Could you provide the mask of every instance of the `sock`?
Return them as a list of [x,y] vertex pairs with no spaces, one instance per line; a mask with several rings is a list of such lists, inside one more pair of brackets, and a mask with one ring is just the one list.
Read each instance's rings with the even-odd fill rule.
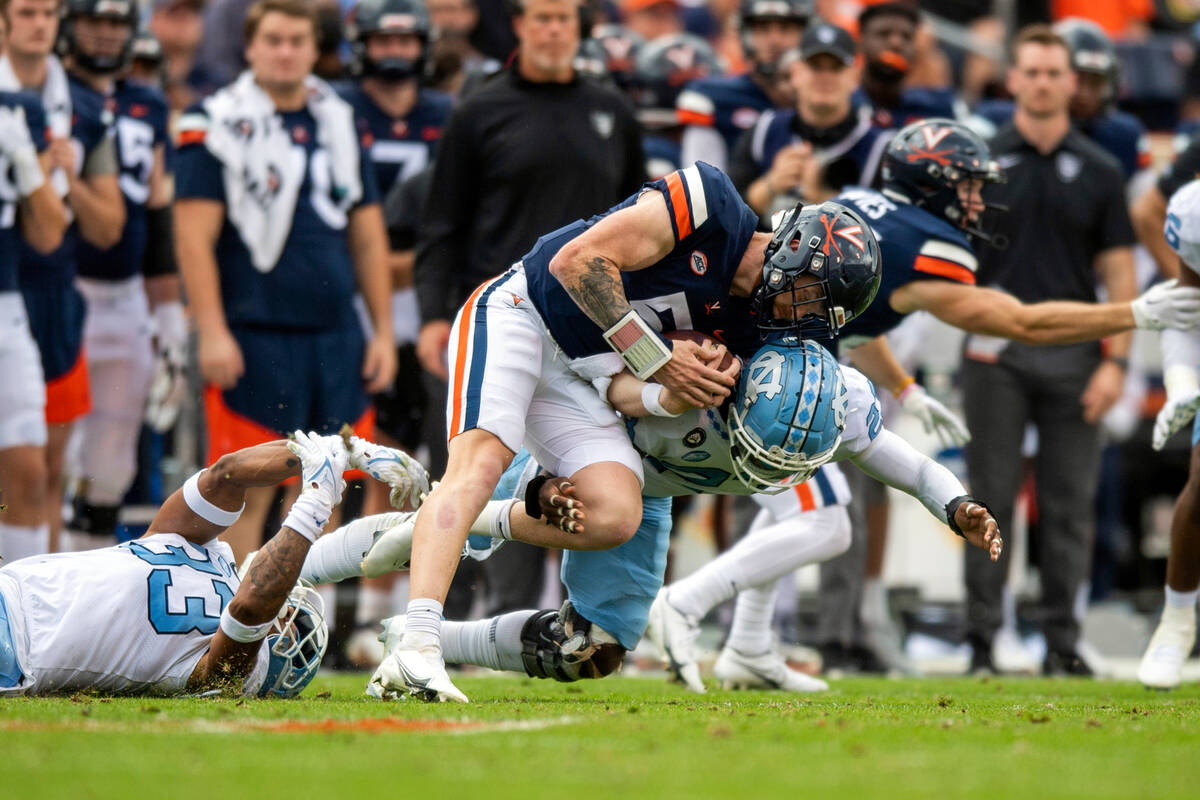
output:
[[1200,588],[1190,591],[1177,591],[1166,585],[1165,590],[1165,596],[1166,606],[1172,608],[1183,608],[1194,607],[1200,597]]
[[391,593],[390,589],[364,585],[359,584],[358,601],[355,613],[355,622],[358,627],[374,624],[391,614]]
[[469,530],[469,534],[482,535],[505,540],[512,540],[510,517],[512,507],[520,501],[513,499],[505,499],[503,500],[490,500]]
[[771,624],[774,607],[775,587],[773,583],[767,586],[747,588],[738,593],[732,626],[725,646],[747,655],[758,655],[771,650]]
[[315,584],[340,581],[362,575],[361,562],[374,542],[376,535],[400,523],[406,515],[401,512],[367,516],[356,520],[320,537],[310,549],[301,570],[300,577]]
[[6,564],[31,556],[46,554],[49,550],[49,524],[45,523],[35,526],[22,526],[0,523],[0,556]]
[[444,658],[448,663],[476,665],[492,669],[525,673],[524,664],[521,655],[521,631],[530,617],[540,612],[527,610],[513,612],[488,619],[466,622],[445,621],[442,628]]
[[888,604],[885,588],[882,581],[876,577],[864,579],[863,592],[860,603],[860,614],[863,624],[868,627],[881,627],[886,626],[889,620]]
[[430,645],[440,646],[443,609],[442,603],[428,598],[416,598],[409,601],[406,611],[406,620],[404,632],[404,639],[412,641],[418,648]]
[[702,619],[712,608],[731,598],[743,587],[772,585],[782,576],[807,564],[825,560],[843,552],[849,544],[849,520],[843,507],[824,508],[792,516],[778,522],[767,510],[760,511],[746,536],[733,547],[688,577],[670,585],[670,602],[673,607],[696,620]]

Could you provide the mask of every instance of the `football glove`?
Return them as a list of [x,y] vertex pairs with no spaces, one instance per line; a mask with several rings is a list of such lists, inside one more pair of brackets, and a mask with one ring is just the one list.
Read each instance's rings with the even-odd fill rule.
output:
[[350,466],[391,487],[389,499],[393,507],[403,510],[418,507],[430,489],[428,473],[420,463],[399,449],[379,445],[351,434],[347,439]]
[[1137,328],[1152,330],[1162,330],[1168,328],[1187,330],[1195,328],[1200,322],[1200,288],[1178,286],[1176,278],[1155,285],[1131,302],[1131,308]]
[[965,445],[971,438],[970,433],[962,421],[940,402],[932,397],[918,383],[910,383],[897,398],[905,411],[919,419],[922,423],[926,433],[936,433],[943,446],[948,447]]

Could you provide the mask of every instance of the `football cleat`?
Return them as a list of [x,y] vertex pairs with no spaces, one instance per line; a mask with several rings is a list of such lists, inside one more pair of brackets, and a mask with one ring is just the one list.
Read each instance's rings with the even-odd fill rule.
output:
[[361,563],[363,576],[374,578],[399,570],[408,568],[412,551],[416,512],[405,512],[398,514],[400,521],[379,535],[365,555]]
[[674,680],[683,684],[691,691],[698,693],[706,692],[694,654],[694,645],[700,630],[698,624],[671,606],[667,598],[668,589],[660,590],[650,610],[646,634],[647,638],[658,647]]
[[1165,606],[1159,623],[1142,658],[1137,674],[1138,680],[1148,688],[1169,689],[1177,687],[1181,680],[1181,670],[1195,643],[1196,634],[1195,611],[1194,607],[1178,608]]
[[795,692],[811,692],[826,691],[829,685],[822,680],[789,668],[781,655],[773,651],[755,655],[747,655],[727,646],[723,648],[714,666],[714,673],[724,689],[768,689]]
[[393,699],[412,696],[427,702],[444,702],[449,701],[468,703],[468,699],[451,681],[446,671],[440,648],[433,644],[418,649],[400,641],[397,647],[387,654],[369,682],[367,693],[381,699]]

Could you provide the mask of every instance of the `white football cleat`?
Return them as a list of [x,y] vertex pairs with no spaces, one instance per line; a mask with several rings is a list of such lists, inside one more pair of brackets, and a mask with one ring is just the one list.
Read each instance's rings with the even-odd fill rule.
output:
[[667,599],[667,589],[663,588],[659,592],[650,610],[646,634],[647,638],[658,647],[674,679],[682,683],[691,691],[698,693],[706,692],[694,654],[694,645],[700,630],[699,625],[671,606]]
[[748,655],[728,647],[723,648],[714,666],[714,673],[724,689],[773,689],[794,692],[811,692],[826,691],[829,685],[822,680],[789,668],[781,655],[772,650],[758,655]]
[[412,696],[428,702],[444,702],[449,701],[468,703],[468,698],[450,681],[439,647],[429,646],[420,649],[406,646],[402,640],[396,648],[387,654],[369,682],[367,694],[384,699]]
[[365,555],[361,564],[363,575],[367,577],[379,577],[395,571],[408,568],[411,558],[416,512],[399,512],[400,521],[378,536]]
[[1139,681],[1148,688],[1169,689],[1177,687],[1181,680],[1181,670],[1195,643],[1196,633],[1195,611],[1194,607],[1178,608],[1165,606],[1160,620],[1140,664],[1137,675]]

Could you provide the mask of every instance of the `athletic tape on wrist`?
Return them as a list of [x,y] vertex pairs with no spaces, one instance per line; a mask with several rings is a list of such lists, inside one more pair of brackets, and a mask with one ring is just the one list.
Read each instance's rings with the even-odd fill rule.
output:
[[240,643],[247,643],[260,641],[269,634],[274,624],[274,619],[257,625],[248,625],[233,618],[227,605],[221,613],[219,625],[222,631],[230,638]]
[[643,405],[648,413],[654,416],[672,418],[680,416],[680,414],[669,412],[661,403],[661,399],[662,385],[655,383],[647,383],[642,390],[641,397]]
[[605,340],[639,379],[645,380],[671,359],[671,347],[648,324],[637,312],[631,309],[602,335]]
[[331,515],[331,508],[314,493],[302,492],[292,506],[282,525],[295,531],[312,543],[320,536]]
[[189,478],[183,486],[183,495],[185,502],[189,509],[206,521],[214,525],[227,528],[237,522],[245,507],[244,503],[237,511],[228,511],[220,508],[203,497],[198,486],[199,477],[206,470],[200,470]]

